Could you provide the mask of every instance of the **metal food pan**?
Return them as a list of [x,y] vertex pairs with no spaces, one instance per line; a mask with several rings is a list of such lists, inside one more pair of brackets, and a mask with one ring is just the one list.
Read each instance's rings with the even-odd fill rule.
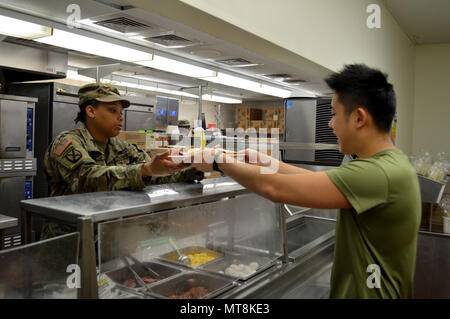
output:
[[182,255],[196,254],[201,253],[206,253],[214,257],[213,259],[209,261],[202,264],[196,265],[190,265],[192,264],[187,265],[182,263],[178,261],[179,256],[175,250],[168,253],[160,256],[159,258],[160,258],[167,261],[173,262],[179,265],[189,266],[190,267],[195,268],[209,263],[219,258],[223,257],[223,254],[217,251],[212,250],[204,247],[196,246],[188,246],[190,247],[186,247],[179,250]]
[[[224,257],[222,258],[203,265],[200,268],[206,271],[217,273],[237,279],[245,281],[254,276],[260,273],[271,266],[276,262],[277,257],[275,256],[271,257],[267,256],[260,256],[244,254],[232,253],[225,253]],[[241,264],[248,265],[253,262],[257,262],[259,265],[257,269],[252,273],[242,276],[234,276],[229,274],[225,274],[225,270],[233,264]]]
[[[166,281],[153,285],[150,289],[152,295],[157,298],[170,299],[207,299],[212,298],[227,290],[233,286],[233,280],[223,276],[217,276],[205,273],[197,272],[186,272]],[[175,295],[180,296],[188,292],[193,288],[197,288],[198,287],[202,287],[205,289],[203,293],[195,296],[185,296],[185,298],[174,298]]]
[[[147,284],[146,286],[149,287],[159,282],[167,279],[182,273],[182,271],[173,267],[153,262],[143,262],[143,264],[158,273],[160,277],[155,278],[145,269],[142,266],[135,264],[131,266],[134,271],[138,274],[141,279],[145,276],[149,276],[157,280],[156,282]],[[143,288],[134,278],[133,273],[126,267],[104,273],[119,286],[123,288],[128,291],[141,292]],[[136,287],[134,288],[124,285],[124,282],[131,279],[136,283]]]

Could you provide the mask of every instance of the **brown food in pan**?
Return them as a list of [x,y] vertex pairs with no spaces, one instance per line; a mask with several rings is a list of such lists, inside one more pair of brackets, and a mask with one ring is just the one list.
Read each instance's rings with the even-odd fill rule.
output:
[[199,299],[203,297],[208,294],[208,290],[205,288],[201,286],[197,287],[194,287],[184,293],[179,293],[169,296],[169,298],[174,299]]
[[123,282],[123,285],[131,288],[136,288],[137,286],[137,285],[134,279],[132,278],[130,278]]
[[158,280],[151,277],[152,276],[146,275],[148,276],[142,276],[141,279],[147,284],[151,284],[158,281]]

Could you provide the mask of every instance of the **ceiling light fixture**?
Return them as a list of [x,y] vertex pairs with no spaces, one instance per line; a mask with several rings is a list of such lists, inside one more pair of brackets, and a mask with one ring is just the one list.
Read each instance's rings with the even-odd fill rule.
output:
[[160,56],[154,54],[153,60],[149,61],[135,62],[138,64],[149,67],[173,73],[180,74],[186,76],[198,78],[211,77],[215,77],[217,74],[217,72],[201,67],[178,61]]
[[243,89],[267,95],[270,95],[283,98],[291,97],[291,92],[287,90],[281,89],[271,86],[257,82],[248,80],[238,77],[219,72],[218,72],[216,77],[206,77],[202,78],[202,79],[216,83]]
[[36,41],[68,49],[105,57],[128,62],[138,62],[152,60],[154,54],[129,48],[104,41],[95,39],[85,36],[56,29],[53,30],[53,35],[37,39]]
[[[193,98],[197,99],[198,95],[191,94],[186,92],[161,88],[140,83],[139,79],[137,82],[119,81],[114,80],[111,78],[102,78],[100,82],[110,83],[114,85],[121,86],[129,88],[133,88],[147,91],[164,93],[177,96]],[[229,98],[213,95],[206,94],[202,96],[202,100],[231,104],[238,104],[242,103],[242,100]],[[92,78],[80,75],[79,75],[77,71],[68,69],[67,74],[67,79],[79,80],[89,82],[95,82]],[[134,80],[131,77],[130,80]]]
[[242,100],[229,98],[218,96],[206,94],[207,95],[202,95],[202,100],[204,100],[222,103],[231,104],[241,104],[242,102]]
[[62,47],[68,49],[128,62],[132,62],[141,65],[168,72],[201,79],[212,82],[247,90],[267,95],[283,98],[291,97],[291,92],[287,90],[279,88],[220,72],[182,62],[150,53],[95,39],[85,36],[57,29],[53,29],[53,35],[35,39],[39,42]]
[[25,21],[4,16],[0,15],[0,34],[26,39],[30,40],[48,36],[52,34],[52,28],[40,25]]

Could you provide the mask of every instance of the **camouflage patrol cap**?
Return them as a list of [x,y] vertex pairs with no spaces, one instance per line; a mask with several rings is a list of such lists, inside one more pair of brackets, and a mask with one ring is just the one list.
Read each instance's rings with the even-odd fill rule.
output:
[[130,102],[126,99],[120,96],[118,89],[112,85],[104,83],[91,83],[83,86],[79,88],[78,94],[79,100],[79,107],[88,101],[95,100],[101,102],[111,102],[122,101],[122,107],[126,108],[130,106]]
[[178,126],[181,127],[190,127],[190,122],[187,120],[179,120],[178,122]]

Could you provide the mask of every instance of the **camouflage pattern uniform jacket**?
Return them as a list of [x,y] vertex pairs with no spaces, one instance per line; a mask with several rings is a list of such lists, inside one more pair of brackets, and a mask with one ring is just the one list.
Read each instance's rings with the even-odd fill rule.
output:
[[118,138],[110,138],[107,144],[105,153],[99,148],[84,124],[80,128],[69,131],[62,132],[47,149],[44,160],[45,172],[49,184],[51,188],[51,196],[57,196],[77,193],[127,189],[132,190],[141,190],[147,185],[199,180],[203,179],[203,173],[192,168],[183,170],[171,176],[142,178],[141,168],[147,162],[151,161],[150,156],[133,145]]

